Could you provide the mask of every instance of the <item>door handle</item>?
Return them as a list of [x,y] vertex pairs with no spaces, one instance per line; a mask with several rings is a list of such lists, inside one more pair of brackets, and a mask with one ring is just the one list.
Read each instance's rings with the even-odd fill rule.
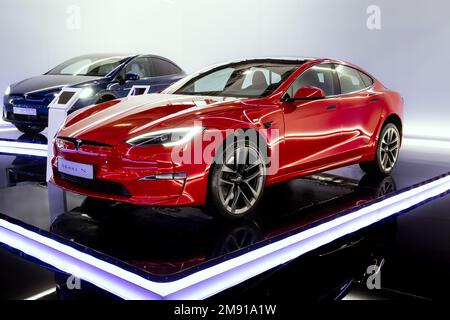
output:
[[333,110],[337,108],[337,106],[335,105],[330,105],[332,106],[328,106],[327,109],[328,110]]
[[380,100],[377,98],[373,98],[369,100],[371,101],[369,102],[376,102]]

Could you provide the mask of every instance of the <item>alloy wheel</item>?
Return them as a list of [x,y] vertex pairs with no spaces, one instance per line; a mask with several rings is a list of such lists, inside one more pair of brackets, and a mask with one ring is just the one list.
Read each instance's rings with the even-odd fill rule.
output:
[[242,146],[234,149],[234,153],[225,159],[224,163],[221,167],[218,177],[219,181],[219,196],[223,206],[230,213],[234,215],[242,215],[251,210],[259,198],[263,189],[265,170],[265,165],[258,151],[254,148],[250,146]]
[[378,157],[380,165],[384,172],[390,172],[394,167],[397,161],[399,153],[400,145],[400,135],[396,127],[392,126],[387,129],[384,133],[381,139],[381,144],[380,142],[378,153],[379,151]]

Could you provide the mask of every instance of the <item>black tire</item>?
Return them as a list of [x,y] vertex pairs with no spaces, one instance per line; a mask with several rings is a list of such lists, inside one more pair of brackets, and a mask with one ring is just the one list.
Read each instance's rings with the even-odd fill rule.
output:
[[23,125],[15,124],[15,127],[20,131],[27,134],[37,134],[43,131],[46,127],[47,126],[37,125]]
[[[216,161],[212,164],[208,184],[208,196],[206,208],[208,213],[216,217],[224,218],[230,220],[235,220],[250,216],[255,212],[259,205],[264,192],[266,179],[265,170],[266,161],[263,153],[261,153],[255,143],[248,140],[238,138],[233,144],[224,147],[222,152],[218,152],[218,158],[222,161]],[[250,156],[245,156],[249,163],[244,165],[237,165],[226,162],[231,159],[226,159],[227,156],[243,152],[243,148],[247,148],[252,157],[258,159],[254,161],[249,160]],[[242,203],[242,201],[245,206],[238,208]],[[248,182],[247,179],[253,179]],[[242,156],[234,156],[237,158]],[[234,170],[237,172],[229,172]]]
[[[382,129],[378,140],[376,154],[374,161],[360,163],[360,168],[364,171],[369,174],[376,175],[387,175],[391,173],[397,163],[402,139],[401,134],[397,126],[392,123],[388,123]],[[391,141],[387,135],[393,133],[393,137]],[[388,151],[392,149],[394,151]]]

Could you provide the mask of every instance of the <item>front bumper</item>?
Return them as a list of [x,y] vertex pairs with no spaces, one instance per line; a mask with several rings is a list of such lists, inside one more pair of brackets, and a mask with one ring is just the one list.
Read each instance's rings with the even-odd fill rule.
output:
[[[48,104],[51,102],[44,99],[28,100],[21,96],[5,96],[4,100],[3,115],[3,120],[16,124],[48,126]],[[18,114],[14,113],[14,107],[19,107],[25,109],[36,109],[36,115],[28,115]]]
[[[49,113],[48,106],[52,101],[54,96],[52,95],[44,97],[32,97],[26,98],[22,95],[9,95],[11,96],[4,96],[3,120],[15,124],[48,126]],[[92,99],[78,100],[75,105],[68,112],[69,114],[75,111],[95,103],[95,95]],[[26,109],[36,109],[36,115],[23,115],[14,113],[14,107],[18,107]]]
[[[161,146],[154,146],[134,148],[125,143],[114,148],[83,145],[78,150],[70,143],[65,143],[64,149],[55,149],[55,156],[52,160],[53,180],[55,184],[67,190],[92,197],[141,205],[170,206],[196,206],[205,204],[208,173],[208,167],[204,165],[186,165],[172,162],[172,149]],[[63,174],[58,171],[58,161],[61,158],[78,163],[94,165],[94,180],[89,180]]]

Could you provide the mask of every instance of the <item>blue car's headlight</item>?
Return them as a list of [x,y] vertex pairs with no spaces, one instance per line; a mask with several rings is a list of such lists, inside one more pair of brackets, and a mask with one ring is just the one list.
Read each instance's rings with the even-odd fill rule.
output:
[[11,88],[12,87],[8,86],[5,91],[4,95],[9,95],[11,92]]
[[95,93],[93,88],[87,87],[81,90],[79,97],[81,99],[87,99],[93,96],[94,94]]
[[186,143],[193,139],[196,135],[203,131],[206,128],[199,126],[194,126],[192,127],[176,128],[159,131],[141,135],[131,139],[127,141],[128,144],[136,146],[162,145],[168,147],[181,145]]

